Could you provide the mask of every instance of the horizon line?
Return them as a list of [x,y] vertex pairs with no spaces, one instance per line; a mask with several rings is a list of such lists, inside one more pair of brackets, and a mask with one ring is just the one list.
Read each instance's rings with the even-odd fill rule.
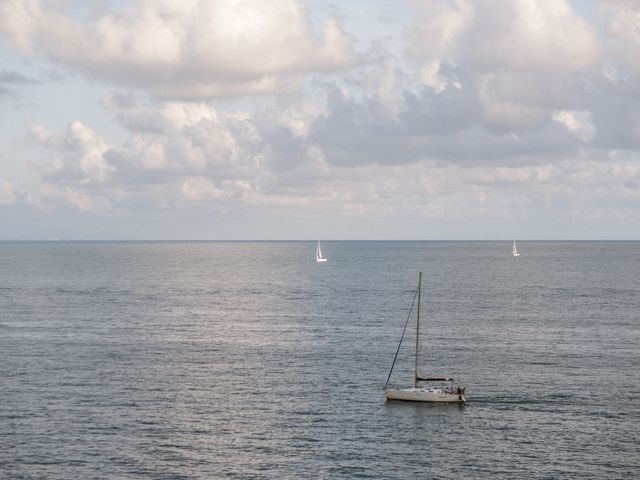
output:
[[364,239],[295,239],[62,239],[53,238],[49,239],[0,239],[0,243],[249,243],[253,242],[260,243],[279,242],[286,243],[329,242],[504,242],[583,242],[638,242],[640,239],[608,238],[593,238],[589,239],[581,238],[528,238],[522,239],[504,238],[482,239]]

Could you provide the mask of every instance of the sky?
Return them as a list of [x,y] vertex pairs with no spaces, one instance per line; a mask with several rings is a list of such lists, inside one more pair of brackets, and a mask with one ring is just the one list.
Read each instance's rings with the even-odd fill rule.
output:
[[0,0],[0,240],[16,240],[451,239],[640,239],[640,2],[631,0],[427,0],[420,1],[336,0]]

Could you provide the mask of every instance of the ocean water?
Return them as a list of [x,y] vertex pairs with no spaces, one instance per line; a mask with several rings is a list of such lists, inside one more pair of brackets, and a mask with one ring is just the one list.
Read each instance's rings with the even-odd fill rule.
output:
[[[640,468],[640,242],[518,242],[522,257],[511,257],[511,242],[323,242],[327,264],[315,263],[313,242],[193,243],[0,243],[0,477],[13,479],[126,478],[172,479],[211,478],[265,479],[310,478],[635,478]],[[423,271],[423,372],[459,377],[466,386],[468,403],[463,406],[386,402],[382,392],[416,285],[418,271]],[[410,347],[402,350],[391,382],[398,387],[410,384],[413,358]]]

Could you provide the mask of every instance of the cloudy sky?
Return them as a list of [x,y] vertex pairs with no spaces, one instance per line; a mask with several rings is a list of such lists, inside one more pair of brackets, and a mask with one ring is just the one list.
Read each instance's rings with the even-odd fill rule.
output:
[[640,239],[640,2],[632,0],[424,0],[420,1],[336,0],[0,0],[0,239]]

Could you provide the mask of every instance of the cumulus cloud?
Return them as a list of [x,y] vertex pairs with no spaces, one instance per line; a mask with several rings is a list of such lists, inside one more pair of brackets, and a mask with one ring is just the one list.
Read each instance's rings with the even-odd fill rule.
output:
[[[301,128],[298,113],[281,114],[279,122],[268,124],[248,114],[223,113],[203,104],[168,102],[153,106],[134,101],[113,103],[114,115],[130,128],[131,139],[121,145],[112,145],[81,122],[72,122],[65,134],[57,135],[41,127],[32,127],[33,135],[45,145],[54,146],[57,153],[43,172],[44,185],[40,193],[43,199],[80,210],[87,210],[112,205],[121,208],[135,208],[150,200],[158,205],[177,205],[183,201],[218,206],[249,205],[256,208],[294,208],[330,210],[347,215],[393,215],[408,210],[434,219],[452,213],[466,201],[476,205],[477,211],[490,210],[492,198],[506,195],[510,188],[518,186],[538,195],[537,187],[556,184],[570,171],[553,165],[553,156],[572,138],[578,144],[588,118],[579,112],[559,111],[548,122],[552,133],[541,131],[519,139],[453,122],[450,130],[433,127],[411,129],[404,123],[417,117],[406,113],[395,119],[381,115],[384,108],[371,101],[357,101],[333,90],[335,97],[329,102],[327,110],[307,119],[310,128]],[[383,136],[378,144],[375,137],[387,130],[395,132],[395,143],[390,147],[391,136]],[[346,134],[338,138],[336,130],[327,131],[328,125],[343,127]],[[428,97],[407,99],[408,104],[435,101]],[[154,129],[146,128],[146,121],[129,122],[130,117],[148,118]],[[443,134],[459,141],[446,143],[437,136]],[[345,124],[333,120],[333,115],[344,115]],[[346,140],[354,138],[354,132],[361,136],[352,144]],[[621,171],[631,174],[629,164]],[[540,148],[547,141],[546,155]],[[431,90],[423,95],[436,95]]]
[[[313,17],[302,2],[235,2],[211,2],[135,1],[117,10],[94,9],[89,16],[79,15],[77,2],[6,1],[1,5],[0,30],[21,51],[44,56],[67,67],[119,85],[102,103],[122,134],[116,142],[85,118],[73,118],[65,131],[31,123],[28,137],[39,149],[40,198],[43,205],[78,212],[115,211],[210,211],[231,217],[250,210],[266,220],[296,214],[303,218],[401,221],[416,218],[466,222],[473,218],[512,222],[528,218],[601,218],[609,214],[632,219],[640,197],[640,112],[638,108],[637,33],[633,27],[638,10],[633,2],[602,2],[599,30],[571,8],[571,2],[436,0],[414,3],[413,27],[408,29],[406,51],[369,59],[373,64],[356,64],[352,38],[335,19],[311,25]],[[212,97],[280,91],[286,84],[298,90],[296,95],[237,101]],[[9,206],[16,202],[16,187],[6,183],[0,190],[0,203]],[[22,77],[7,70],[0,78],[19,81]],[[307,73],[324,73],[311,82],[301,82]]]
[[88,18],[79,19],[72,9],[60,8],[61,3],[36,0],[6,0],[0,6],[0,31],[23,53],[40,54],[71,69],[121,85],[142,86],[163,97],[198,99],[232,95],[271,93],[298,86],[302,75],[312,72],[327,72],[340,70],[352,66],[356,59],[352,38],[344,32],[335,19],[326,19],[317,35],[310,27],[307,9],[297,0],[260,1],[136,0],[117,10],[94,11]]
[[233,179],[244,175],[260,162],[261,138],[252,121],[244,114],[237,112],[220,115],[213,106],[188,102],[164,102],[156,106],[133,102],[125,104],[115,102],[111,104],[114,114],[131,133],[131,140],[109,154],[123,175],[138,175],[141,179],[146,172],[154,171],[159,175],[163,173],[169,176],[214,174],[219,177]]
[[63,182],[77,182],[79,186],[92,187],[101,187],[109,183],[117,168],[110,163],[105,155],[112,147],[102,137],[80,121],[74,121],[69,125],[65,135],[59,135],[40,125],[33,125],[30,129],[31,138],[43,146],[53,148],[53,156],[47,164],[41,165],[41,169],[45,179]]
[[448,58],[470,65],[475,69],[492,71],[498,68],[513,70],[528,70],[540,68],[553,68],[563,70],[573,70],[590,66],[596,61],[598,54],[598,43],[595,30],[591,25],[576,14],[567,0],[548,2],[536,0],[453,0],[430,0],[415,3],[417,11],[422,12],[422,16],[415,26],[408,51],[416,59]]
[[[601,48],[595,28],[575,12],[568,1],[547,2],[535,0],[465,1],[430,0],[426,2],[416,2],[416,10],[422,13],[408,37],[408,53],[416,65],[416,79],[440,93],[448,85],[455,85],[459,88],[474,89],[487,123],[506,130],[518,130],[542,127],[553,110],[560,109],[578,109],[581,95],[587,87],[581,74],[597,66],[601,56]],[[458,74],[451,74],[451,66],[467,76],[463,84],[458,79]]]
[[[397,116],[391,116],[375,96],[355,97],[335,88],[328,90],[327,111],[313,122],[308,141],[319,145],[330,164],[346,166],[369,164],[389,164],[402,165],[425,159],[431,159],[453,163],[502,165],[511,162],[521,162],[523,156],[528,156],[529,161],[537,162],[536,156],[543,157],[551,152],[566,154],[580,148],[581,144],[578,140],[587,140],[594,135],[588,112],[580,113],[584,118],[584,128],[578,131],[563,128],[553,119],[551,108],[531,107],[530,116],[535,116],[535,122],[522,126],[522,111],[507,103],[493,100],[474,88],[475,78],[459,73],[460,86],[449,85],[442,91],[426,87],[418,93],[404,92],[402,106]],[[505,127],[503,120],[512,115],[510,128]]]

